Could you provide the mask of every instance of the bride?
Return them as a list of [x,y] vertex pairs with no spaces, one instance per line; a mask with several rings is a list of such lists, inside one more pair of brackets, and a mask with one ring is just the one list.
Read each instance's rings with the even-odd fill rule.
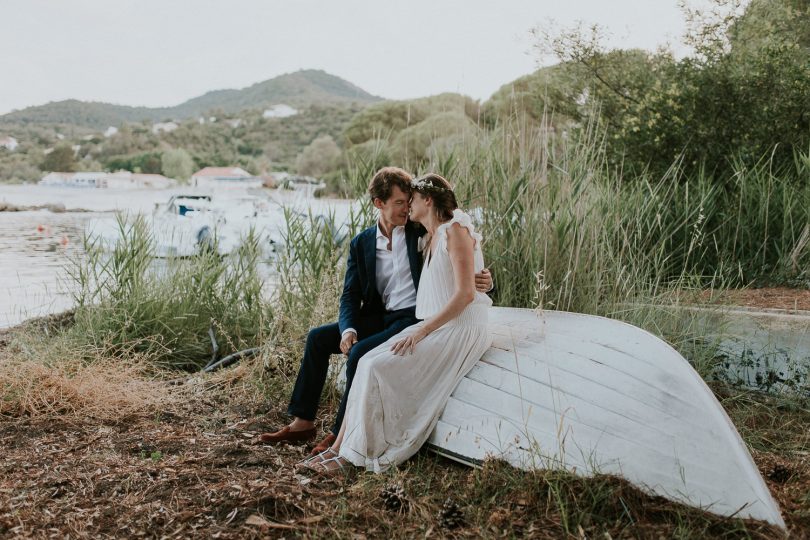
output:
[[461,379],[481,357],[491,344],[487,323],[490,298],[475,289],[474,274],[484,268],[480,234],[475,232],[470,216],[458,209],[455,195],[448,181],[436,174],[429,174],[412,181],[411,220],[420,222],[428,231],[423,268],[417,294],[416,317],[422,320],[366,354],[358,366],[348,400],[345,418],[333,446],[302,464],[307,467],[323,472],[335,472],[352,465],[379,472],[403,462],[415,454],[429,437],[450,395]]

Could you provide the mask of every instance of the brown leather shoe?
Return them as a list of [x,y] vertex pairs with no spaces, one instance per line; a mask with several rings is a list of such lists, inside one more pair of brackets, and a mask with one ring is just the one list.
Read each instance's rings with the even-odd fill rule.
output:
[[264,433],[258,437],[258,442],[268,444],[291,443],[303,443],[314,439],[316,435],[316,428],[314,427],[309,429],[292,431],[289,426],[284,426],[281,430],[271,433]]
[[310,455],[314,456],[323,452],[328,448],[332,446],[336,439],[336,435],[329,433],[321,442],[312,449]]

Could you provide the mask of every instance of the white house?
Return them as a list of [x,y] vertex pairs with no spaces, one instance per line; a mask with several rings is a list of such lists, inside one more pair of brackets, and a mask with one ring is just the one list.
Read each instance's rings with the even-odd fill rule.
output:
[[103,135],[104,135],[105,138],[108,138],[118,133],[118,128],[111,126],[109,126],[105,131]]
[[14,151],[18,146],[18,141],[14,137],[8,136],[0,137],[0,147],[3,147],[10,151]]
[[255,177],[240,167],[207,167],[198,171],[191,176],[191,182],[192,186],[205,187],[262,187],[263,179],[259,177]]
[[285,104],[277,104],[268,109],[263,112],[263,118],[282,118],[296,115],[298,112],[297,110]]

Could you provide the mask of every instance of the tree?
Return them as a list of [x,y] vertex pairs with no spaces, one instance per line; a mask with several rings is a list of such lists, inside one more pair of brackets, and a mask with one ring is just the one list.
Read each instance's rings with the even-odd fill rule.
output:
[[667,51],[606,50],[601,29],[597,27],[558,31],[538,30],[538,50],[555,55],[573,80],[557,109],[581,125],[599,123],[606,131],[605,143],[609,158],[618,166],[662,174],[679,158],[689,173],[701,169],[724,176],[735,160],[751,166],[765,156],[773,156],[775,166],[791,164],[796,150],[810,147],[810,31],[810,4],[804,0],[753,0],[743,9],[740,0],[714,0],[713,9],[698,11],[684,8],[691,27],[687,40],[697,54],[677,62]]
[[326,135],[317,138],[310,143],[298,156],[296,160],[296,168],[299,174],[320,177],[338,166],[341,155],[341,151],[331,136]]
[[432,144],[438,139],[454,138],[459,140],[476,131],[476,126],[470,118],[461,112],[445,112],[430,116],[425,120],[415,125],[402,130],[396,137],[391,146],[391,157],[395,163],[408,168],[417,168],[419,164],[429,157],[428,151]]
[[58,145],[53,151],[46,155],[39,168],[44,171],[55,172],[72,172],[76,171],[77,162],[75,156],[73,148],[68,145]]
[[185,149],[179,148],[163,152],[161,159],[161,168],[164,175],[170,178],[186,181],[189,179],[194,171],[194,162],[190,154]]

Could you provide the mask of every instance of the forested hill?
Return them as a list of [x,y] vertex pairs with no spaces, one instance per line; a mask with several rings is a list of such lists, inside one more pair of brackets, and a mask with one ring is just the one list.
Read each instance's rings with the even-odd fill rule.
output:
[[68,100],[31,107],[0,116],[0,122],[10,124],[63,124],[96,129],[103,129],[109,126],[118,126],[125,122],[177,120],[192,118],[214,111],[233,113],[246,109],[257,109],[283,103],[295,107],[347,103],[371,103],[381,100],[349,82],[320,70],[303,70],[283,75],[244,88],[212,91],[173,107],[156,108],[123,106],[105,103]]

